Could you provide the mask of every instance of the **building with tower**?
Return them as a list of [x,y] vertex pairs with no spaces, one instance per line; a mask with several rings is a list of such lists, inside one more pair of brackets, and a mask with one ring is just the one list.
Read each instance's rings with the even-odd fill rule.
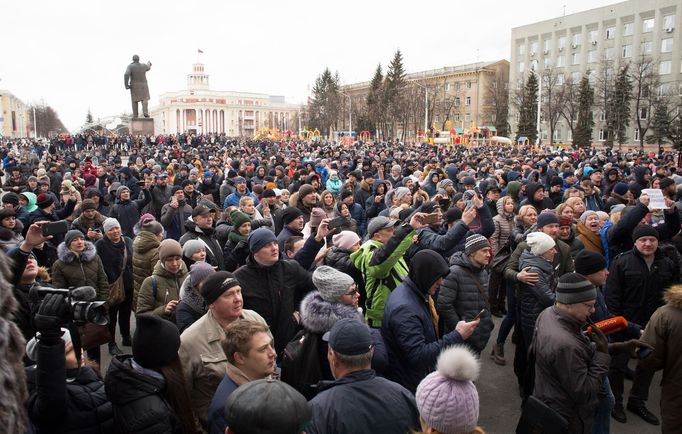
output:
[[210,89],[209,78],[202,63],[195,63],[191,73],[187,75],[187,90],[163,93],[159,98],[159,104],[151,110],[151,116],[154,120],[154,127],[157,134],[189,133],[194,134],[223,133],[231,137],[243,136],[252,138],[260,129],[275,128],[281,131],[298,130],[298,117],[303,108],[299,105],[287,103],[284,97],[264,94],[230,91],[218,91]]

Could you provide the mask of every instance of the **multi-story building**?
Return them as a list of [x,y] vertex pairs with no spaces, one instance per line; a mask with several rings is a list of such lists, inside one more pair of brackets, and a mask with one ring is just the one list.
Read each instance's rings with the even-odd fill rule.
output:
[[[492,93],[496,93],[499,84],[501,92],[506,89],[509,73],[509,62],[505,60],[481,62],[410,73],[406,75],[408,97],[414,106],[407,125],[398,124],[397,136],[413,137],[419,131],[426,129],[443,130],[448,120],[453,128],[464,129],[474,126],[480,127],[487,126],[495,130],[497,118]],[[341,86],[341,91],[350,96],[354,107],[363,107],[372,84],[368,81]],[[344,107],[340,114],[340,129],[348,130],[347,104],[343,104]],[[351,110],[356,117],[359,113],[355,108]]]
[[0,136],[11,138],[18,138],[29,137],[31,133],[30,119],[28,113],[28,106],[22,101],[8,91],[4,90],[0,90]]
[[254,93],[211,90],[209,86],[209,75],[205,73],[203,64],[197,62],[193,67],[193,72],[187,75],[187,90],[164,93],[159,97],[159,105],[151,110],[151,116],[154,120],[155,132],[159,134],[179,133],[186,132],[195,134],[210,133],[224,133],[229,136],[252,136],[259,130],[265,128],[276,128],[281,131],[298,130],[298,117],[301,110],[299,105],[286,103],[285,97]]
[[[556,78],[554,82],[561,86],[569,79],[576,84],[586,75],[594,86],[599,83],[599,77],[610,77],[629,62],[634,65],[650,61],[658,75],[660,86],[656,93],[682,97],[682,77],[682,27],[681,23],[682,5],[679,0],[630,0],[624,2],[513,28],[511,41],[510,92],[522,88],[531,70],[548,77],[548,70]],[[596,107],[594,114],[595,124],[593,142],[598,143],[608,139],[604,111]],[[567,142],[572,141],[571,132],[565,119],[560,119],[554,133],[554,141]],[[626,132],[632,143],[639,142],[639,131],[636,126],[635,111],[631,110],[633,118]],[[548,124],[542,119],[540,136],[545,142],[548,138]],[[512,128],[515,132],[519,114],[512,111],[510,118]],[[651,117],[652,113],[640,112],[639,116]]]

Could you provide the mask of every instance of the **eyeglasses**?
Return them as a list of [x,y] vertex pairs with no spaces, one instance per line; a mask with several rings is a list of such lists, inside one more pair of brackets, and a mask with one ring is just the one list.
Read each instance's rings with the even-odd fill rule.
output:
[[357,285],[353,284],[355,285],[352,285],[350,290],[343,295],[350,296],[354,296],[359,295],[359,292],[357,288]]

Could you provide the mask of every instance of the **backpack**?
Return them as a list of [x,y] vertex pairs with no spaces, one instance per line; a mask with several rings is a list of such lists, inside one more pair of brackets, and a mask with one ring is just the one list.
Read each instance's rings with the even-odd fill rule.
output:
[[282,357],[281,380],[293,387],[306,397],[309,401],[316,394],[314,387],[318,382],[322,380],[322,374],[320,366],[319,345],[318,335],[304,329],[299,331],[293,339],[285,347]]

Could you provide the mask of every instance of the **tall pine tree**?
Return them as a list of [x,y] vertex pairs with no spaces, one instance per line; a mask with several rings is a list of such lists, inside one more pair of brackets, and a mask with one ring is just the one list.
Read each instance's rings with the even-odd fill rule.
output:
[[333,75],[327,67],[316,80],[312,91],[313,95],[312,100],[309,106],[309,113],[310,127],[319,129],[323,135],[327,135],[335,126],[337,119],[340,105],[339,84],[338,74]]
[[370,83],[370,88],[366,99],[367,111],[367,117],[373,128],[377,131],[382,129],[382,125],[384,118],[384,88],[383,81],[384,79],[381,64],[378,64],[373,77]]
[[650,127],[651,133],[646,138],[648,143],[657,144],[660,148],[664,143],[668,143],[668,139],[670,135],[671,121],[669,110],[668,100],[665,95],[664,95],[655,100],[653,116]]
[[589,82],[588,77],[583,77],[581,81],[578,96],[579,103],[578,108],[578,114],[577,123],[573,139],[573,143],[574,147],[584,146],[590,146],[592,142],[592,133],[594,125],[594,121],[592,113],[592,109],[594,101],[594,91]]
[[612,105],[613,115],[613,129],[616,135],[617,142],[621,145],[628,141],[627,132],[627,128],[630,122],[630,116],[633,86],[628,70],[630,65],[626,64],[620,71],[616,79],[615,88]]
[[538,135],[537,126],[538,104],[538,82],[537,75],[532,71],[529,75],[523,91],[519,113],[519,121],[517,129],[517,143],[520,137],[526,137],[531,145],[535,144]]
[[406,84],[405,78],[406,74],[403,64],[403,58],[400,50],[398,49],[389,65],[385,80],[385,104],[389,117],[392,128],[390,132],[391,136],[395,136],[396,128],[396,123],[401,119],[403,105],[404,91]]

